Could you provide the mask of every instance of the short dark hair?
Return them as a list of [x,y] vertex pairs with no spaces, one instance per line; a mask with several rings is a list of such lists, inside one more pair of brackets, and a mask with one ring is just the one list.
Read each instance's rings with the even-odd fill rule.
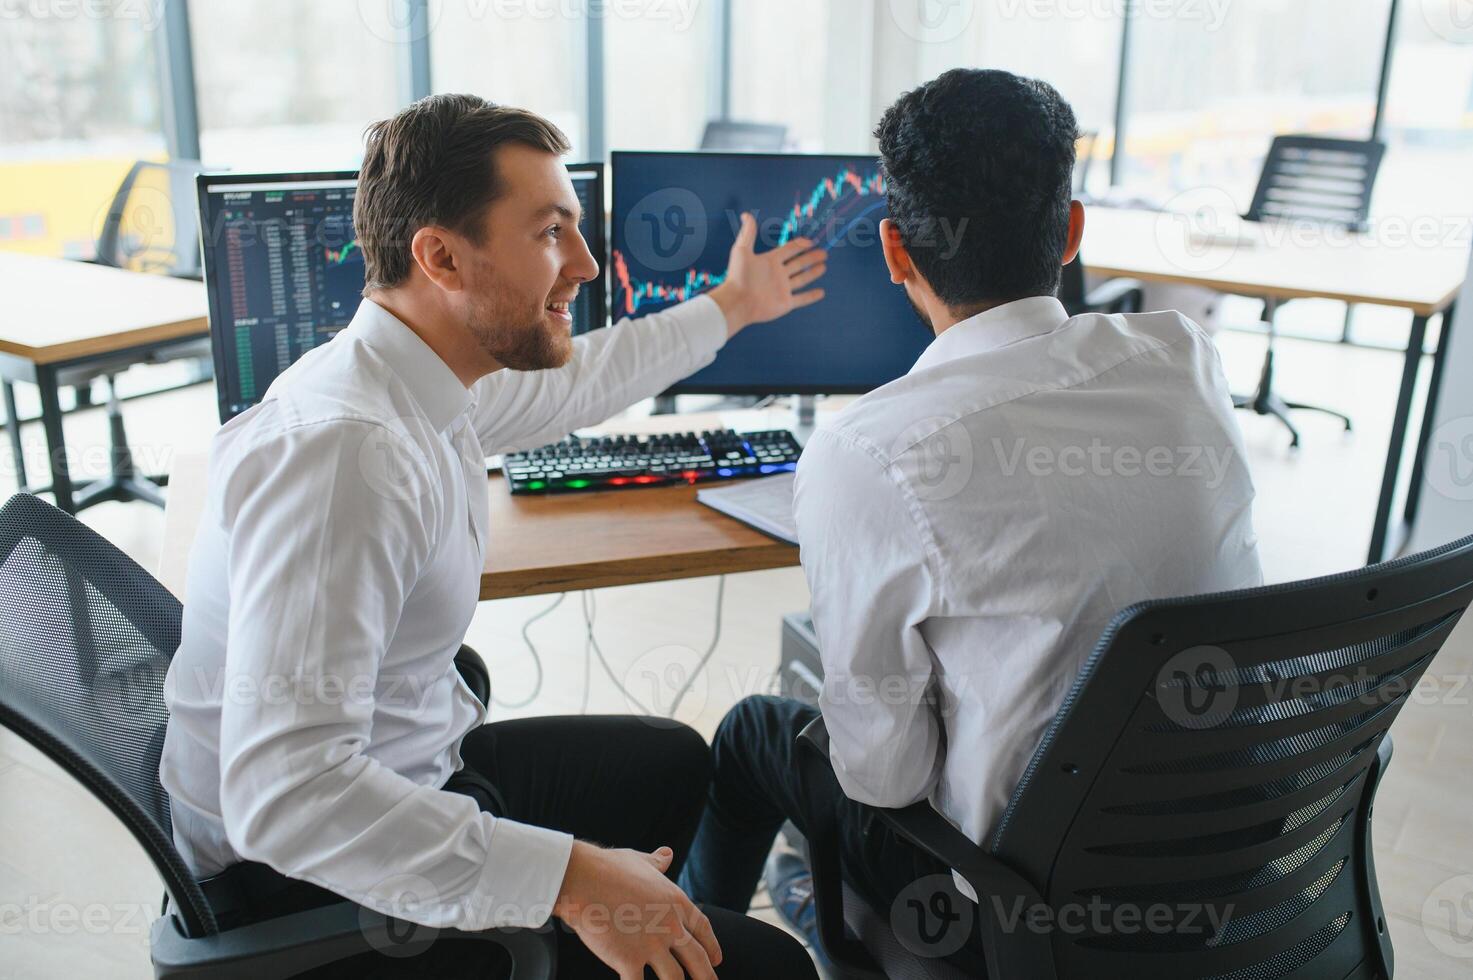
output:
[[1000,70],[954,69],[901,96],[885,113],[876,130],[886,182],[889,214],[917,268],[941,300],[953,309],[987,301],[1004,301],[1057,292],[1067,237],[1077,125],[1073,110],[1051,85]]
[[366,265],[365,295],[375,289],[397,287],[408,278],[413,262],[410,246],[414,233],[428,224],[442,225],[480,242],[480,218],[504,190],[494,165],[493,150],[506,143],[520,143],[558,155],[569,152],[569,141],[554,124],[526,110],[498,105],[471,94],[439,94],[419,100],[388,119],[372,123],[366,131],[366,144],[354,205],[354,229]]

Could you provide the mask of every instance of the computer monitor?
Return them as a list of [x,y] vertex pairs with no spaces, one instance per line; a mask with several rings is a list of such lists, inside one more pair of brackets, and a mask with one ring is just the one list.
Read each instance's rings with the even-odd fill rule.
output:
[[637,316],[683,301],[722,281],[742,211],[753,211],[759,224],[759,253],[800,235],[812,238],[829,250],[828,271],[821,283],[827,298],[768,323],[751,326],[730,341],[711,364],[673,386],[667,394],[791,394],[862,393],[902,376],[934,337],[912,310],[902,288],[889,282],[879,241],[878,223],[887,214],[877,159],[865,156],[726,153],[618,152],[613,153],[610,276],[613,317]]
[[581,206],[581,217],[579,229],[599,267],[600,272],[597,279],[582,286],[572,308],[573,323],[572,331],[575,336],[605,326],[608,320],[605,267],[606,263],[606,246],[604,180],[604,165],[600,163],[569,164],[568,170]]
[[[307,351],[331,339],[350,322],[358,306],[366,274],[351,222],[357,171],[251,174],[201,174],[197,179],[203,260],[221,422],[256,404],[274,379]],[[575,163],[568,168],[584,212],[580,228],[602,270],[604,263],[603,165]],[[603,325],[607,316],[603,275],[583,286],[573,309],[575,335]]]

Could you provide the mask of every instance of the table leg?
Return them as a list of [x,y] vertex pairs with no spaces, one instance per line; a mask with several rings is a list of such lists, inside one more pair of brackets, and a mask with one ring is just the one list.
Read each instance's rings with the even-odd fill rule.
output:
[[52,367],[38,365],[36,369],[36,380],[40,395],[42,421],[47,443],[49,463],[52,477],[52,490],[56,506],[67,513],[74,513],[74,503],[63,429],[63,417],[59,402],[56,372]]
[[1456,306],[1454,302],[1443,313],[1437,348],[1433,356],[1433,366],[1424,414],[1417,444],[1414,452],[1410,483],[1404,511],[1405,520],[1409,526],[1416,516],[1420,500],[1426,457],[1429,452],[1440,392],[1449,339],[1449,328],[1453,322]]
[[18,490],[24,490],[28,483],[20,421],[15,398],[14,384],[8,380],[3,382],[3,391],[5,408],[7,415],[7,426],[15,470],[16,483]]
[[1412,401],[1423,352],[1428,316],[1416,315],[1413,320],[1404,359],[1403,371],[1380,493],[1377,506],[1367,563],[1374,564],[1384,559],[1400,463],[1405,443]]

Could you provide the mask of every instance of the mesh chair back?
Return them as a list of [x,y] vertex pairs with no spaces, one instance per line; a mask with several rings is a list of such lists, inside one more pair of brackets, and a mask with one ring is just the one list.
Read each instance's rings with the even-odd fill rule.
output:
[[1340,225],[1357,231],[1366,226],[1372,192],[1384,151],[1384,144],[1378,141],[1357,141],[1297,135],[1275,136],[1264,164],[1251,206],[1245,217],[1251,221],[1305,220]]
[[168,799],[157,776],[168,714],[162,694],[167,668],[180,640],[181,607],[178,601],[143,569],[79,521],[32,496],[18,493],[0,509],[0,723],[18,732],[86,786],[128,826],[158,868],[190,935],[214,933],[214,922],[204,898],[173,844]]
[[96,244],[96,262],[135,271],[197,279],[202,278],[199,224],[195,201],[194,177],[203,168],[199,161],[177,160],[166,163],[136,161],[114,195]]
[[1390,944],[1375,882],[1368,830],[1375,785],[1389,753],[1386,731],[1473,597],[1473,537],[1432,552],[1328,578],[1231,593],[1143,603],[1123,611],[1106,631],[1021,781],[991,844],[994,854],[1035,883],[1060,924],[1052,939],[1059,976],[1237,980],[1389,976]]

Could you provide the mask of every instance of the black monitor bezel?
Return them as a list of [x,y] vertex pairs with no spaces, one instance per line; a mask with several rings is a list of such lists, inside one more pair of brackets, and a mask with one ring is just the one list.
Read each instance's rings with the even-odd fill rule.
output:
[[588,332],[609,326],[609,303],[606,272],[608,240],[607,217],[606,210],[608,199],[605,195],[607,184],[607,169],[604,162],[566,163],[568,171],[591,171],[595,174],[591,180],[594,188],[593,199],[594,205],[592,217],[596,240],[587,243],[599,269],[597,279],[580,287],[580,292],[590,290],[593,302],[591,319],[594,325]]
[[[862,395],[879,386],[853,385],[814,385],[810,384],[772,385],[690,384],[682,380],[670,386],[661,394],[665,396],[686,395],[750,396],[785,395]],[[611,152],[610,181],[616,193],[620,158],[647,157],[680,157],[701,158],[723,157],[747,160],[758,158],[845,161],[872,159],[878,162],[880,156],[862,153],[794,153],[767,151],[730,151],[724,150],[702,151],[615,150]],[[620,217],[614,213],[614,197],[611,193],[609,199],[611,228]],[[606,289],[612,306],[612,285]],[[609,236],[611,249],[612,239],[610,230]]]
[[[202,275],[206,287],[208,325],[216,383],[218,412],[222,425],[239,412],[230,414],[225,389],[217,380],[226,376],[227,367],[216,327],[223,315],[219,298],[217,262],[214,251],[218,244],[214,242],[207,222],[209,187],[224,184],[274,183],[287,184],[314,181],[358,180],[359,169],[326,171],[218,172],[200,172],[195,175],[197,204],[200,232]],[[606,186],[606,166],[603,162],[566,163],[568,171],[591,171],[593,214],[595,241],[587,242],[599,269],[598,278],[581,288],[591,290],[593,330],[608,326],[608,297],[605,270],[607,253]]]
[[200,225],[201,256],[203,277],[206,288],[209,330],[216,383],[218,413],[222,425],[238,414],[229,412],[226,389],[219,380],[228,376],[223,345],[216,327],[223,317],[215,252],[217,246],[208,221],[208,187],[224,184],[275,183],[285,184],[319,181],[357,180],[358,172],[351,170],[247,173],[233,172],[201,172],[196,175],[197,208]]

